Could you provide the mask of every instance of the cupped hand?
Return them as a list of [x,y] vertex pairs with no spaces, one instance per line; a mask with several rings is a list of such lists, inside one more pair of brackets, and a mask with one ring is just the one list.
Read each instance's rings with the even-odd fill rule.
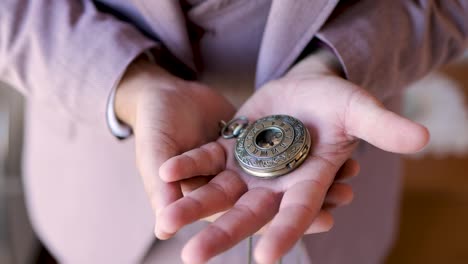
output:
[[[130,125],[134,130],[137,166],[156,218],[160,209],[183,196],[181,190],[184,186],[183,182],[167,183],[161,181],[158,172],[160,165],[167,159],[216,139],[218,135],[218,120],[231,118],[235,111],[234,107],[221,95],[214,90],[198,83],[183,80],[172,75],[161,68],[142,59],[138,59],[130,65],[117,89],[116,94],[115,110],[119,119]],[[193,186],[192,180],[186,180],[186,186]]]
[[260,179],[246,174],[241,170],[234,158],[234,148],[235,140],[227,140],[222,138],[168,160],[160,169],[160,176],[167,182],[173,182],[199,175],[215,175],[209,183],[188,194],[162,210],[157,229],[169,236],[187,224],[207,216],[226,210],[224,214],[191,239],[184,247],[181,258],[187,263],[204,263],[212,257],[232,247],[267,224],[269,224],[253,252],[258,263],[273,263],[286,253],[307,230],[315,219],[321,214],[327,191],[333,182],[335,176],[344,163],[349,159],[359,140],[362,139],[383,150],[399,153],[410,153],[418,151],[427,144],[429,135],[426,128],[385,109],[377,99],[363,89],[343,79],[326,67],[321,66],[315,71],[310,69],[317,66],[315,62],[306,59],[290,71],[285,77],[267,84],[258,91],[242,106],[235,116],[246,116],[252,121],[268,115],[279,114],[291,115],[302,121],[309,130],[312,140],[312,148],[308,157],[300,167],[287,175],[271,180]]
[[[353,159],[348,159],[341,167],[338,171],[331,186],[329,187],[320,212],[305,232],[304,234],[312,234],[325,232],[330,230],[335,222],[329,211],[338,207],[346,206],[351,203],[354,197],[353,187],[346,181],[358,175],[360,168],[359,163]],[[208,175],[199,176],[182,181],[182,191],[185,197],[191,192],[208,183],[213,178]],[[203,218],[204,221],[213,222],[224,214],[226,211],[222,211],[213,215]],[[174,235],[174,233],[166,233],[161,230],[158,232],[160,239],[167,239]],[[254,233],[256,235],[263,234],[269,225],[268,223]]]
[[[186,193],[198,188],[208,182],[207,178],[195,178],[187,179],[174,183],[166,183],[160,180],[158,173],[159,168],[162,163],[173,156],[202,145],[217,138],[219,130],[218,124],[220,120],[227,120],[233,117],[235,109],[224,97],[212,89],[199,83],[186,81],[172,75],[161,68],[142,59],[138,59],[130,65],[118,87],[116,95],[116,113],[119,119],[130,125],[134,130],[136,146],[136,162],[157,221],[158,213],[161,209],[182,197]],[[335,188],[331,189],[328,196],[329,206],[333,207],[345,203],[349,198],[350,188],[345,185],[337,183]],[[359,166],[354,162],[350,161],[348,165],[343,167],[340,174],[342,178],[348,178],[356,174]],[[161,239],[168,238],[155,230],[155,234]],[[317,223],[325,221],[319,217]],[[208,220],[216,219],[212,215]]]

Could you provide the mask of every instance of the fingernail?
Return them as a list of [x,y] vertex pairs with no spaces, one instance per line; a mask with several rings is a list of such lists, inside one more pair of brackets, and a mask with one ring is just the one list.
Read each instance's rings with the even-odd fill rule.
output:
[[156,221],[155,229],[154,227],[154,232],[157,238],[161,240],[166,240],[170,238],[175,234],[171,233],[168,233],[163,231],[160,226],[159,226]]

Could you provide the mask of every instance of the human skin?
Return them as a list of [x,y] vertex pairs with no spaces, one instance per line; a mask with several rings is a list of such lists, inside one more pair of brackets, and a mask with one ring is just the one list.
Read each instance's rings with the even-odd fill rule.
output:
[[[235,109],[222,95],[218,94],[215,90],[197,82],[186,81],[172,75],[160,67],[147,61],[144,57],[140,57],[130,65],[118,87],[116,93],[115,111],[119,119],[132,127],[135,136],[136,152],[136,165],[140,173],[142,180],[156,219],[158,219],[160,210],[184,196],[184,194],[196,189],[210,181],[210,177],[198,177],[169,183],[162,181],[159,175],[159,169],[161,164],[170,158],[214,140],[219,136],[219,120],[229,120],[235,114]],[[351,158],[337,173],[337,181],[330,189],[321,215],[310,227],[308,233],[324,232],[330,229],[333,223],[332,219],[325,209],[341,206],[351,202],[353,195],[351,187],[341,180],[357,175],[360,166]],[[164,233],[155,230],[156,235],[162,239],[169,238]],[[206,220],[213,221],[220,215],[206,215]]]
[[172,158],[165,162],[160,169],[160,176],[167,184],[201,175],[215,175],[209,183],[193,191],[163,209],[159,214],[158,231],[162,237],[170,237],[184,226],[203,217],[231,208],[211,224],[194,236],[185,246],[182,252],[182,257],[185,263],[204,263],[267,225],[262,237],[256,246],[254,255],[258,263],[274,263],[291,248],[320,216],[327,192],[332,184],[338,171],[349,158],[361,139],[383,150],[398,153],[413,153],[424,147],[430,138],[426,128],[385,109],[379,101],[364,89],[342,78],[336,70],[323,63],[329,60],[331,55],[326,53],[318,56],[312,55],[305,59],[292,68],[284,77],[266,84],[250,98],[237,112],[235,116],[245,116],[252,120],[274,114],[285,114],[293,116],[302,121],[309,130],[313,141],[311,153],[299,168],[285,176],[270,180],[258,179],[243,172],[235,161],[233,150],[235,141],[222,138]]

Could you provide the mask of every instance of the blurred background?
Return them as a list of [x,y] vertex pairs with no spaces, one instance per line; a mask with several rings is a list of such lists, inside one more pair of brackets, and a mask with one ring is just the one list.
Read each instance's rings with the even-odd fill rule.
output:
[[401,223],[399,234],[395,247],[387,260],[387,264],[408,263],[454,263],[468,263],[468,52],[464,57],[458,61],[446,66],[410,87],[405,94],[404,107],[407,116],[419,121],[428,127],[431,132],[431,142],[421,155],[404,157],[404,189],[402,198]]
[[[423,263],[468,263],[468,86],[468,55],[462,59],[446,66],[410,87],[404,95],[404,111],[405,115],[426,125],[431,132],[431,142],[423,152],[417,155],[404,157],[404,186],[400,219],[401,225],[395,246],[387,260],[386,264]],[[22,120],[23,116],[23,98],[7,85],[0,83],[0,264],[55,263],[41,246],[34,234],[29,223],[24,203],[21,179]]]

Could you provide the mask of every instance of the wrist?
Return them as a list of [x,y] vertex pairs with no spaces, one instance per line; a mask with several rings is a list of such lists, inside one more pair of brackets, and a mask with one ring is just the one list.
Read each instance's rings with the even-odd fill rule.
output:
[[141,87],[138,82],[141,77],[142,73],[140,69],[145,69],[145,59],[141,56],[136,59],[129,65],[116,89],[115,100],[115,104],[114,106],[116,115],[119,120],[133,127],[135,118],[136,107],[136,103],[138,95],[140,91]]
[[134,128],[138,108],[138,104],[145,90],[154,88],[155,84],[160,84],[170,75],[164,70],[149,60],[147,56],[142,55],[133,61],[128,67],[116,89],[115,100],[115,113],[118,119],[128,125]]

